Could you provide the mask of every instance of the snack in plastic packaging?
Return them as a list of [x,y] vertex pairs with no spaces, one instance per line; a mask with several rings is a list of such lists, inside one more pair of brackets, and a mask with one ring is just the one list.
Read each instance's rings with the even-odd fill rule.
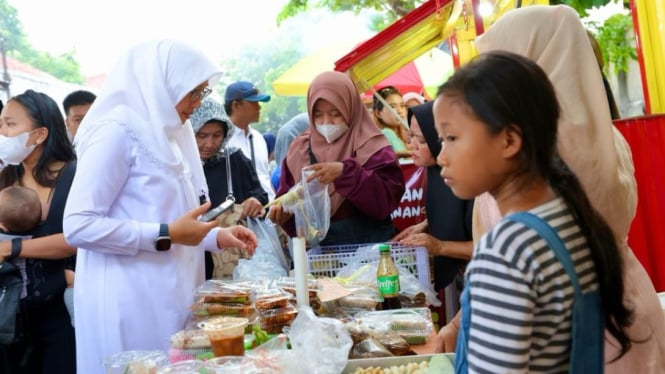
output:
[[265,329],[266,326],[281,325],[290,323],[296,317],[298,312],[296,308],[289,303],[286,307],[282,308],[274,309],[259,310],[259,319],[261,324],[261,328]]
[[208,280],[195,291],[195,297],[199,303],[221,303],[244,304],[250,304],[250,293],[252,288],[250,284],[242,282],[230,282],[218,280]]
[[254,309],[251,305],[223,303],[196,303],[191,306],[192,313],[198,317],[202,317],[216,315],[233,316],[250,317]]
[[382,344],[371,338],[368,338],[355,345],[354,345],[350,353],[350,358],[355,359],[370,358],[389,357],[393,356]]
[[360,320],[374,331],[387,331],[391,330],[396,332],[406,340],[410,344],[423,344],[432,333],[433,327],[430,308],[412,308],[410,309],[401,309],[381,311],[365,312],[359,312],[354,316],[356,320]]

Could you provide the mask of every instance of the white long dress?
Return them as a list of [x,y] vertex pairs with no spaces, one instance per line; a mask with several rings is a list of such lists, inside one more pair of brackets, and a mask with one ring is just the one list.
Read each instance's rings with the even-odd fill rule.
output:
[[[101,373],[101,362],[105,356],[127,350],[168,350],[171,335],[182,328],[191,314],[188,308],[192,301],[194,288],[204,279],[204,257],[202,248],[173,245],[169,251],[157,252],[154,245],[160,222],[171,222],[189,209],[178,196],[185,196],[176,178],[189,178],[188,174],[169,175],[154,165],[120,126],[112,123],[100,128],[93,138],[96,145],[87,151],[97,153],[94,158],[81,155],[72,187],[66,213],[67,240],[78,248],[75,285],[75,299],[77,354],[77,366],[80,373]],[[95,212],[99,212],[100,216],[91,221],[80,215],[69,215],[68,212]],[[215,248],[214,229],[204,241],[202,247]],[[103,193],[89,186],[104,185]],[[108,211],[108,217],[101,217],[103,211]]]
[[[171,335],[183,328],[189,316],[194,290],[204,279],[204,248],[217,249],[216,236],[218,229],[211,230],[199,246],[191,247],[173,245],[169,251],[157,252],[154,243],[158,235],[160,223],[170,223],[200,204],[198,196],[207,195],[207,188],[192,129],[188,121],[182,124],[182,116],[197,103],[190,98],[196,87],[206,82],[212,87],[220,75],[217,67],[202,53],[184,44],[167,40],[157,40],[135,46],[127,52],[108,76],[103,89],[84,119],[75,138],[78,159],[77,170],[68,198],[63,221],[63,232],[68,243],[78,248],[74,297],[77,359],[77,372],[88,374],[103,373],[103,358],[126,350],[168,350]],[[190,108],[179,109],[178,105],[189,99]]]

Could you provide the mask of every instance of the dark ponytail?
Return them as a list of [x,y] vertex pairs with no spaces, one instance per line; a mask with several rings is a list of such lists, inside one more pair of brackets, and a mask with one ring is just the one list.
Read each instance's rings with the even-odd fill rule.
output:
[[572,211],[576,222],[587,240],[591,253],[599,285],[599,291],[601,295],[606,328],[617,340],[621,347],[620,354],[611,361],[616,360],[623,356],[631,347],[632,343],[630,337],[625,333],[625,329],[633,324],[633,311],[624,305],[624,292],[623,263],[615,236],[609,225],[592,206],[581,184],[576,176],[559,156],[555,155],[552,166],[546,178],[549,184],[557,194],[563,198]]

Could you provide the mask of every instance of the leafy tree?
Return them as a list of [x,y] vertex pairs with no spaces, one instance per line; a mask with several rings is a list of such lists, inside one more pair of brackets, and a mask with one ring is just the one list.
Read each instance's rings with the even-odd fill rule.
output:
[[377,31],[384,28],[416,7],[422,4],[423,0],[357,0],[353,1],[349,0],[320,0],[317,2],[308,2],[308,0],[290,0],[282,9],[277,17],[278,24],[290,17],[297,15],[306,11],[311,7],[326,8],[335,12],[346,11],[352,11],[357,14],[364,10],[370,10],[375,12],[372,28]]
[[[288,18],[304,12],[311,8],[326,8],[332,11],[344,11],[349,10],[358,13],[364,10],[368,10],[376,12],[376,17],[373,24],[374,28],[378,31],[383,29],[397,19],[403,16],[411,10],[422,4],[425,1],[409,0],[318,0],[314,1],[302,0],[290,0],[282,9],[277,17],[278,24]],[[596,6],[602,6],[608,4],[611,0],[550,0],[550,4],[563,4],[568,5],[576,9],[581,16],[587,16],[586,9]],[[628,0],[623,0],[626,5]]]
[[4,44],[7,54],[19,60],[51,74],[56,77],[64,81],[72,83],[82,84],[84,80],[80,72],[80,66],[76,60],[73,52],[66,53],[59,56],[54,56],[46,52],[39,51],[33,48],[27,39],[15,8],[8,4],[7,0],[0,0],[0,30],[0,37],[4,38],[5,42]]
[[303,57],[299,49],[295,39],[298,35],[293,35],[291,40],[284,40],[278,37],[268,41],[263,45],[252,47],[248,47],[239,53],[222,61],[221,65],[225,75],[219,85],[224,89],[218,90],[222,98],[227,85],[238,80],[245,80],[255,83],[260,90],[271,95],[271,100],[266,103],[261,103],[261,118],[258,124],[254,125],[258,131],[275,133],[283,124],[297,114],[305,110],[305,97],[288,97],[275,95],[272,86],[272,82]]
[[608,73],[610,65],[614,67],[613,73],[617,74],[628,72],[630,60],[637,60],[637,53],[634,45],[634,41],[626,36],[633,26],[630,15],[622,14],[616,14],[611,16],[601,25],[594,23],[590,24],[590,27],[594,33],[601,50],[603,59],[605,72]]

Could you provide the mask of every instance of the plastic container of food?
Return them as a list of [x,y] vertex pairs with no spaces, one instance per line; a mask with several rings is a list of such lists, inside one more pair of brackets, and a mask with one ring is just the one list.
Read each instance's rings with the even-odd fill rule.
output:
[[106,357],[103,361],[106,374],[153,374],[157,373],[157,369],[167,365],[167,358],[166,354],[160,351],[142,351],[135,350],[117,353]]

